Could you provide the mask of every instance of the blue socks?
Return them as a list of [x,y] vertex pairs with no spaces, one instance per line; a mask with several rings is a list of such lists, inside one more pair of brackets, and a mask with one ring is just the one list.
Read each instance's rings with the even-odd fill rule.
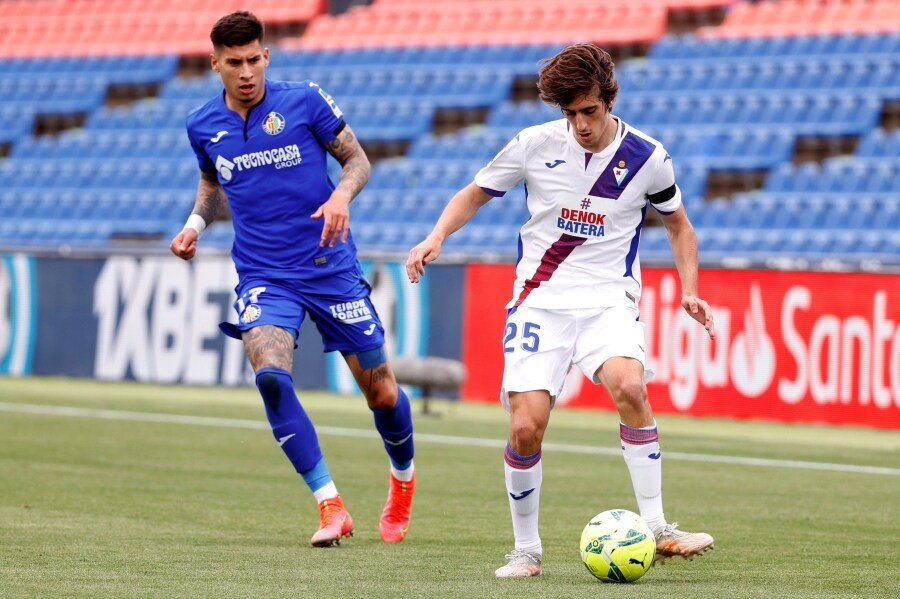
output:
[[414,454],[413,427],[410,404],[409,400],[403,389],[398,386],[398,398],[394,407],[387,410],[373,410],[375,427],[381,436],[392,465],[398,470],[406,470],[412,462]]
[[267,416],[276,440],[294,467],[313,492],[333,481],[323,458],[314,427],[311,421],[297,398],[291,374],[283,369],[271,368],[263,368],[256,373],[256,384],[263,399]]
[[[313,492],[333,482],[320,448],[314,426],[297,398],[291,374],[283,369],[273,368],[263,368],[256,373],[256,383],[264,402],[267,417],[276,440],[296,470]],[[398,387],[398,399],[394,407],[387,410],[373,410],[375,426],[381,436],[392,465],[396,470],[405,470],[411,466],[414,454],[413,431],[410,402],[402,388]]]

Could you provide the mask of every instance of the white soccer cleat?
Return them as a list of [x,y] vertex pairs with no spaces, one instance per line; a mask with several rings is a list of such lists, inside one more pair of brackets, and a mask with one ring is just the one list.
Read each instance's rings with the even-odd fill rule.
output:
[[534,552],[530,552],[520,549],[515,549],[504,557],[508,560],[508,563],[495,571],[496,577],[504,578],[509,577],[526,577],[537,576],[541,574],[541,565],[542,557],[540,553]]
[[655,535],[656,539],[656,554],[654,562],[662,564],[666,559],[676,556],[680,556],[691,561],[696,555],[701,555],[709,549],[713,549],[714,540],[712,536],[706,533],[694,533],[678,530],[678,523],[670,523],[664,529]]

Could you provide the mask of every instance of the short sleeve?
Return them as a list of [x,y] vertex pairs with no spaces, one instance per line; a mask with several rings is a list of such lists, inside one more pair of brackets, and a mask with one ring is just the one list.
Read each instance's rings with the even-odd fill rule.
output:
[[661,161],[655,170],[654,176],[648,187],[647,196],[652,206],[661,213],[670,214],[676,211],[682,203],[681,193],[675,181],[673,162],[670,154],[660,147],[657,151]]
[[500,197],[525,179],[525,165],[526,145],[520,133],[507,144],[493,159],[476,174],[474,182],[488,194],[496,197]]
[[315,83],[310,81],[308,92],[308,103],[310,119],[310,125],[316,137],[323,146],[332,141],[340,131],[345,123],[342,112],[331,95]]
[[214,164],[204,149],[198,144],[197,137],[191,130],[190,121],[187,121],[186,127],[191,147],[197,159],[200,170],[204,172],[212,174],[216,173],[216,169]]

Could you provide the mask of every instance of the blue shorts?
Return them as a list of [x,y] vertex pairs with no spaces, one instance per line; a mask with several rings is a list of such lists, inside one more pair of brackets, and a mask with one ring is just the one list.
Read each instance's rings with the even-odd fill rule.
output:
[[240,340],[242,332],[263,325],[275,325],[292,331],[297,335],[307,312],[321,335],[325,352],[338,351],[349,353],[357,353],[382,347],[384,343],[384,329],[370,298],[371,285],[356,271],[348,271],[328,278],[322,293],[311,292],[309,281],[299,282],[281,279],[248,278],[241,281],[235,289],[238,299],[233,304],[238,316],[238,323],[223,322],[218,326],[226,335]]

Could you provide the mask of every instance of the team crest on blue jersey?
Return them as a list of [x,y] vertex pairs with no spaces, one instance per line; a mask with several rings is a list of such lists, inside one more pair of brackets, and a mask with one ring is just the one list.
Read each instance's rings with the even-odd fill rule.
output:
[[279,112],[272,111],[264,118],[262,126],[264,132],[270,135],[276,135],[282,132],[285,127],[285,119]]
[[620,160],[617,165],[617,166],[613,168],[613,173],[616,180],[617,184],[621,186],[622,182],[627,175],[629,171],[626,167],[626,163],[624,160]]
[[249,304],[242,313],[240,317],[240,322],[243,324],[248,324],[253,322],[257,320],[261,315],[262,310],[260,306],[256,304]]

